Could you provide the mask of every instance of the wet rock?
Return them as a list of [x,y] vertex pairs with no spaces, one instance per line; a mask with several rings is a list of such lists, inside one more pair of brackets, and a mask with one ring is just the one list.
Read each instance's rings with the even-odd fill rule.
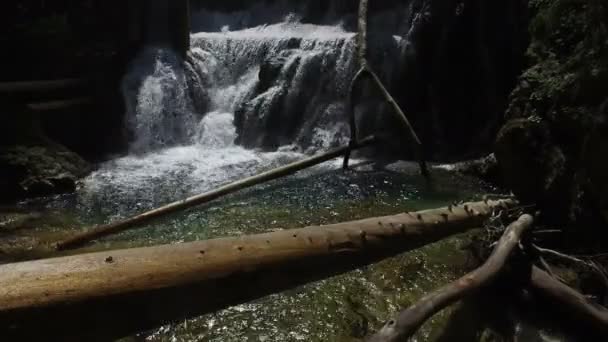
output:
[[461,162],[441,168],[476,177],[495,185],[501,186],[503,185],[502,174],[495,155],[492,153],[485,157],[473,160]]
[[4,190],[0,192],[0,200],[12,200],[27,197],[34,197],[73,192],[76,188],[76,181],[91,171],[91,166],[79,156],[59,145],[41,146],[17,146],[0,148],[0,188]]
[[[294,50],[289,50],[283,51],[276,56],[267,59],[261,64],[258,79],[259,77],[258,91],[262,92],[270,88],[280,76],[282,70],[290,57],[294,55]],[[295,38],[290,40],[289,45],[293,45],[292,49],[293,48],[297,48],[300,44],[300,40]]]
[[425,146],[426,154],[437,160],[448,160],[474,154],[481,155],[490,153],[493,140],[504,121],[504,111],[507,107],[509,94],[515,85],[523,66],[523,60],[527,39],[527,4],[521,1],[466,1],[419,0],[411,2],[412,14],[403,18],[410,24],[404,51],[404,65],[395,86],[395,94]]
[[597,203],[598,208],[606,223],[608,223],[608,159],[604,157],[608,151],[608,124],[605,123],[597,126],[595,130],[591,133],[587,142],[583,158],[587,176],[588,176],[588,188]]
[[608,95],[600,90],[608,88],[608,34],[601,19],[608,15],[608,6],[603,2],[571,2],[563,0],[546,2],[529,2],[531,13],[535,13],[530,22],[531,43],[526,53],[530,66],[521,76],[518,84],[512,93],[506,116],[510,120],[501,130],[496,145],[496,155],[507,184],[522,201],[536,204],[547,220],[560,226],[571,226],[579,231],[587,229],[592,240],[598,241],[598,231],[593,229],[608,223],[606,190],[608,181],[608,168],[605,156],[608,149],[608,132],[606,125],[608,114]]
[[495,151],[505,183],[523,203],[529,203],[540,202],[545,205],[563,208],[563,203],[558,205],[557,201],[564,201],[563,196],[557,196],[567,184],[564,179],[566,171],[566,158],[563,152],[554,144],[548,127],[544,123],[528,119],[516,119],[507,123],[498,134]]
[[29,228],[34,226],[38,220],[42,218],[42,214],[38,212],[12,212],[8,211],[6,212],[0,207],[0,232],[12,231],[17,230]]

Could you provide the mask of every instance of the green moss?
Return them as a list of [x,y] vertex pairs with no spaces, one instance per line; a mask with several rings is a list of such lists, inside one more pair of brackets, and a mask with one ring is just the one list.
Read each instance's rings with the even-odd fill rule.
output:
[[[608,2],[599,0],[533,0],[529,2],[532,15],[529,28],[531,41],[526,54],[529,66],[521,76],[519,83],[512,93],[507,118],[512,119],[526,118],[547,128],[546,139],[530,139],[530,145],[518,147],[506,146],[514,151],[508,155],[520,155],[536,149],[535,145],[547,145],[552,149],[563,152],[565,172],[556,193],[550,194],[539,190],[535,203],[548,198],[560,198],[568,204],[559,210],[569,217],[559,217],[561,221],[574,222],[579,217],[595,217],[593,200],[583,190],[597,186],[586,184],[585,177],[576,176],[586,173],[585,168],[581,163],[581,153],[590,134],[598,124],[608,120],[608,56]],[[551,212],[556,206],[551,205],[539,209]],[[548,171],[539,178],[547,179],[552,176]],[[547,160],[551,156],[539,155],[539,159]],[[503,131],[510,127],[506,124]]]

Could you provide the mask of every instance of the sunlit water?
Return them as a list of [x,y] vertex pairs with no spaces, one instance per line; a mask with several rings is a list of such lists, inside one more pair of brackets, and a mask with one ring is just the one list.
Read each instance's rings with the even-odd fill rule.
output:
[[[348,128],[345,123],[343,95],[353,71],[353,35],[336,26],[305,25],[288,22],[233,32],[227,28],[222,32],[193,34],[193,47],[187,64],[182,64],[170,51],[149,48],[137,60],[125,80],[123,88],[128,106],[128,124],[134,135],[129,155],[102,163],[95,172],[82,181],[76,194],[34,201],[26,204],[44,207],[47,215],[19,238],[42,245],[80,231],[87,225],[111,222],[302,158],[348,141]],[[330,223],[448,205],[454,201],[475,199],[490,190],[474,180],[439,170],[435,170],[433,186],[429,186],[419,175],[415,165],[405,162],[381,165],[355,159],[352,171],[341,171],[341,161],[336,160],[157,221],[141,229],[106,238],[85,249],[89,251],[190,241],[217,237],[266,232],[278,229]],[[407,254],[339,276],[218,312],[139,334],[131,338],[156,341],[353,341],[379,327],[382,321],[426,292],[463,274],[466,257],[458,237]],[[260,90],[260,68],[266,59],[284,56],[278,72]],[[418,334],[416,340],[424,341],[438,334],[449,312],[435,317]],[[22,252],[13,258],[24,259],[54,255],[36,249]],[[295,127],[284,127],[281,122],[299,122]],[[240,134],[242,141],[249,149],[235,143]],[[269,153],[268,141],[277,146]],[[235,123],[237,111],[240,115],[240,126]],[[300,113],[294,116],[277,113]]]

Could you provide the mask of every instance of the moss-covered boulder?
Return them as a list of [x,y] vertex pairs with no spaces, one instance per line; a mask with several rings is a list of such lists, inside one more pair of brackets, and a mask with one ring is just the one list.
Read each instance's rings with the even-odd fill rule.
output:
[[72,192],[76,189],[76,181],[91,171],[91,165],[76,154],[59,145],[53,144],[37,145],[29,146],[25,145],[0,148],[0,201],[8,201],[26,197],[33,197]]

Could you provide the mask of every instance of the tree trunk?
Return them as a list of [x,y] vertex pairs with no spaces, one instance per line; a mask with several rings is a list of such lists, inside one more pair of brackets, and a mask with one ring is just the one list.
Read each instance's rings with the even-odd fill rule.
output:
[[429,210],[330,225],[280,231],[270,233],[154,247],[111,251],[5,265],[0,266],[0,335],[9,340],[34,340],[42,335],[60,340],[97,340],[114,338],[156,327],[167,322],[207,313],[351,270],[479,226],[496,210],[512,207],[516,203],[510,200],[468,203],[463,206]]

